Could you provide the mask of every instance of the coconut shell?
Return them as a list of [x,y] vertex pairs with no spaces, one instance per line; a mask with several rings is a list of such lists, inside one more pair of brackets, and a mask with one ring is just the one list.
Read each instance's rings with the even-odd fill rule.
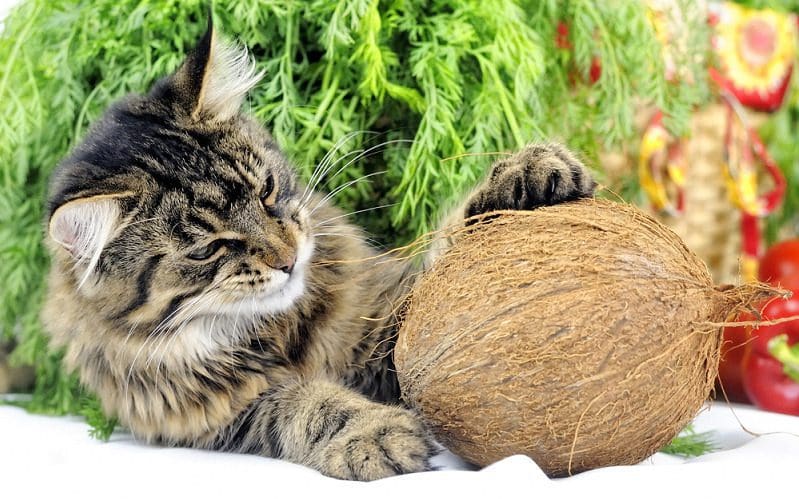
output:
[[637,463],[664,447],[697,414],[712,389],[717,370],[721,338],[719,325],[741,301],[756,299],[734,289],[716,290],[706,267],[670,229],[634,207],[609,201],[586,200],[523,212],[508,212],[462,232],[454,245],[416,285],[404,317],[394,354],[403,399],[422,413],[441,442],[459,456],[481,466],[515,454],[528,454],[549,476],[563,476],[599,467]]

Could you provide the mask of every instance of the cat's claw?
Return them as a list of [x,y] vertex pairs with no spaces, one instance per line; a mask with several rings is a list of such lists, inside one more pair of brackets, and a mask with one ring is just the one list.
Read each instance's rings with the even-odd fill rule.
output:
[[352,422],[352,427],[340,432],[328,444],[320,457],[321,462],[317,464],[324,473],[335,478],[354,480],[369,481],[401,474],[431,470],[430,460],[438,451],[437,446],[421,420],[408,410],[395,407],[375,405],[368,411]]
[[475,193],[467,205],[465,216],[469,217],[497,210],[526,210],[591,196],[594,192],[596,184],[588,168],[567,149],[560,144],[531,144],[508,158],[496,162],[493,166],[489,177],[482,188]]

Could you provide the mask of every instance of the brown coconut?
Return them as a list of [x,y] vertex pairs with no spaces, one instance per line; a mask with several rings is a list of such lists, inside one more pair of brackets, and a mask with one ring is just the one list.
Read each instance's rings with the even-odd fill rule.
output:
[[442,443],[465,460],[482,466],[514,454],[528,454],[549,476],[563,476],[603,466],[637,463],[664,447],[697,414],[712,389],[717,371],[721,338],[719,326],[739,304],[762,298],[770,291],[757,288],[715,289],[707,268],[671,230],[634,207],[609,201],[586,200],[524,212],[509,212],[461,233],[456,243],[415,286],[396,345],[395,358],[403,398],[422,413]]

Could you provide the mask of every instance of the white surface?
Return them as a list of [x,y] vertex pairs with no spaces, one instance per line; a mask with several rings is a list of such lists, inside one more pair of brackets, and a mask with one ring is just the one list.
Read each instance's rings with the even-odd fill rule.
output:
[[[732,408],[747,430],[763,435],[755,437],[742,428],[727,405],[718,403],[701,413],[695,422],[696,431],[713,431],[719,451],[697,458],[684,459],[658,454],[640,465],[605,468],[558,480],[549,480],[530,459],[520,456],[510,457],[481,471],[472,471],[449,453],[436,458],[441,471],[402,476],[369,483],[355,483],[332,480],[304,467],[261,457],[155,447],[136,442],[129,434],[117,433],[108,444],[89,438],[86,423],[74,418],[53,418],[30,415],[16,408],[0,407],[0,498],[32,497],[131,498],[171,497],[184,498],[317,497],[378,498],[475,497],[486,498],[523,496],[541,498],[572,497],[719,497],[764,499],[799,496],[799,418],[766,413],[737,405]],[[8,9],[17,0],[0,0],[0,27]]]
[[9,10],[20,1],[18,0],[0,0],[0,29],[2,29],[2,22],[5,18]]
[[[86,424],[79,419],[36,416],[12,407],[0,407],[0,497],[45,497],[118,498],[169,497],[180,498],[293,497],[363,497],[416,499],[430,497],[614,497],[753,497],[761,499],[799,496],[799,418],[767,413],[744,407],[717,403],[700,414],[695,422],[696,431],[712,431],[720,450],[692,460],[657,454],[640,465],[598,469],[565,479],[549,480],[528,457],[513,456],[481,471],[473,471],[448,453],[436,458],[443,470],[397,477],[369,483],[356,483],[333,480],[301,466],[261,457],[149,446],[135,441],[128,433],[117,433],[108,444],[89,438]],[[734,413],[748,430],[763,434],[755,438],[740,427]]]

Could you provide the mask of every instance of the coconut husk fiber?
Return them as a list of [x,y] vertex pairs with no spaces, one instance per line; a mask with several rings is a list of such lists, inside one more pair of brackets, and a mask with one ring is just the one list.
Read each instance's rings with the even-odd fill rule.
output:
[[526,212],[506,212],[460,231],[453,246],[415,286],[399,334],[394,356],[404,400],[421,412],[443,444],[471,463],[486,465],[513,454],[528,454],[549,476],[563,476],[599,467],[637,463],[656,452],[677,435],[698,412],[711,391],[717,371],[721,336],[719,325],[738,308],[776,293],[763,285],[715,288],[704,263],[667,227],[632,206],[601,200],[585,200]]

